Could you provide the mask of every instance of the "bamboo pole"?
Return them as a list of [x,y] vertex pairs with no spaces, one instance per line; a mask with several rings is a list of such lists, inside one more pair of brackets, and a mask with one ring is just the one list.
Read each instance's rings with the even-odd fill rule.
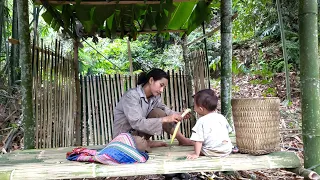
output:
[[80,76],[82,92],[82,101],[81,99],[82,105],[82,129],[83,127],[82,134],[82,138],[83,138],[82,142],[82,146],[88,146],[87,129],[87,118],[86,114],[87,110],[86,110],[87,108],[86,103],[87,105],[86,100],[86,81],[85,77]]
[[308,169],[306,169],[302,167],[297,167],[299,168],[286,169],[286,170],[294,173],[305,178],[306,179],[312,180],[316,180],[320,179],[320,176],[315,172]]
[[44,53],[43,48],[44,50],[43,43],[43,39],[41,39],[41,57],[40,61],[39,78],[39,97],[40,95],[39,106],[40,112],[39,119],[40,123],[39,132],[39,146],[36,148],[42,148],[43,146],[43,136],[44,138],[43,129],[44,111],[43,104],[44,106],[44,102],[43,87],[43,79],[44,59]]
[[53,121],[52,104],[52,88],[53,67],[53,63],[54,59],[53,52],[50,54],[49,55],[49,82],[48,94],[49,98],[47,102],[48,104],[48,116],[47,133],[47,140],[48,148],[52,148],[52,125]]
[[231,103],[232,78],[232,0],[222,0],[221,3],[221,112],[227,119],[229,123],[229,124],[233,126],[232,114]]
[[277,10],[278,14],[278,18],[280,29],[282,45],[283,56],[284,60],[284,64],[286,83],[286,96],[288,101],[290,102],[291,100],[291,96],[290,77],[288,64],[288,60],[286,48],[286,44],[285,31],[283,23],[282,12],[280,1],[281,0],[276,0]]
[[94,138],[93,140],[93,144],[96,145],[98,140],[97,133],[97,127],[96,120],[97,122],[96,111],[95,99],[94,96],[95,98],[94,87],[94,77],[92,76],[90,76],[91,94],[91,101],[92,115],[93,119],[92,117],[93,131]]
[[108,129],[111,134],[112,138],[113,136],[112,130],[113,128],[113,98],[111,84],[111,77],[109,74],[107,78],[107,76],[105,76],[107,85],[108,97],[108,104],[109,114]]
[[[45,52],[44,73],[44,91],[43,89],[44,100],[43,105],[44,103],[44,112],[43,135],[43,147],[45,148],[49,147],[47,145],[47,135],[48,117],[48,113],[49,115],[48,108],[48,75],[49,77],[48,73],[49,59],[47,51],[46,51]],[[45,50],[46,50],[48,49],[46,45],[45,48]]]
[[101,76],[102,81],[103,83],[104,95],[103,97],[105,105],[106,124],[105,129],[106,127],[106,133],[108,138],[107,139],[106,143],[109,143],[111,141],[112,137],[110,124],[111,124],[112,119],[110,115],[111,112],[109,112],[109,105],[110,107],[109,100],[109,94],[107,86],[108,86],[106,76]]
[[[317,0],[299,0],[299,22],[300,56],[300,61],[301,71],[300,75],[301,83],[301,91],[302,119],[302,133],[304,145],[304,166],[307,168],[320,164],[320,153],[319,149],[320,145],[320,109],[319,79],[319,68],[318,45],[318,5]],[[320,166],[316,166],[313,170],[315,170],[319,175],[320,171]]]
[[32,71],[31,66],[32,66],[30,50],[30,33],[26,30],[29,29],[29,14],[28,1],[17,1],[18,15],[18,24],[19,42],[20,54],[21,72],[22,106],[22,113],[24,132],[24,149],[31,149],[35,147],[35,125],[32,101]]
[[76,138],[75,145],[81,145],[81,129],[82,131],[81,124],[81,94],[80,89],[79,70],[79,62],[78,57],[79,41],[77,38],[74,42],[74,66],[73,64],[74,70],[74,76],[76,92],[75,95],[75,105],[76,109],[75,126],[76,126],[75,133]]
[[106,114],[102,111],[104,111],[104,107],[102,101],[102,97],[101,99],[102,94],[104,94],[101,88],[101,81],[100,76],[96,76],[97,85],[98,95],[97,93],[98,97],[98,107],[100,114],[100,129],[101,133],[98,135],[101,136],[101,142],[100,140],[99,144],[105,144],[105,138],[106,140],[105,133],[104,116],[102,115]]
[[59,129],[58,134],[58,146],[62,146],[62,131],[63,113],[63,107],[62,103],[63,99],[63,79],[64,81],[63,76],[64,72],[63,70],[64,64],[64,60],[62,56],[62,47],[60,46],[60,42],[59,41],[59,45],[61,48],[59,53],[61,56],[59,56],[60,65],[59,70],[59,112],[58,110],[59,118],[58,125]]
[[35,116],[36,125],[35,136],[36,134],[35,141],[35,148],[39,148],[39,133],[40,129],[39,106],[39,101],[40,97],[39,92],[39,57],[39,49],[37,48],[33,48],[33,51],[36,51],[36,56],[35,61],[34,61],[36,66],[34,68],[34,74],[35,76],[33,92],[34,98]]
[[93,145],[94,140],[93,133],[93,128],[92,130],[93,122],[92,124],[93,120],[92,121],[93,114],[92,116],[93,112],[93,111],[91,107],[91,80],[90,76],[87,76],[86,79],[87,94],[87,98],[88,114],[88,135],[89,133],[88,143],[89,145]]

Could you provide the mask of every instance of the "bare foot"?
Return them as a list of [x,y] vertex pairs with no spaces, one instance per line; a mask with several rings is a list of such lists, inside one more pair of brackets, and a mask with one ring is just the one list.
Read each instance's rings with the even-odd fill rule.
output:
[[195,143],[191,140],[186,138],[184,139],[179,141],[179,146],[193,146]]
[[164,147],[168,146],[167,143],[160,141],[148,141],[148,144],[151,148],[156,147]]

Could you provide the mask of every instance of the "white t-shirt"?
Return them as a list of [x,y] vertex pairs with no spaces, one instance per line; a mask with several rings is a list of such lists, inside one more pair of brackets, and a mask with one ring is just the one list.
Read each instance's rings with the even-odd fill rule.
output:
[[[203,142],[202,149],[202,151],[206,152],[206,150],[213,151],[217,150],[218,151],[222,149],[227,149],[232,148],[232,144],[228,134],[232,131],[232,130],[229,124],[224,116],[220,114],[213,112],[199,118],[196,123],[194,127],[192,129],[192,134],[190,139],[194,141],[198,141]],[[227,143],[223,143],[223,141],[227,141]]]

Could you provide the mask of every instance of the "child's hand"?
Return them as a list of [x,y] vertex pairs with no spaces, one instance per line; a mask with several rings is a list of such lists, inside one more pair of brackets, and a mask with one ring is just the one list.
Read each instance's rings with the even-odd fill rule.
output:
[[187,159],[196,159],[200,156],[194,153],[192,154],[187,155]]
[[[191,113],[190,112],[186,114],[183,118],[183,119],[187,119],[191,118]],[[183,109],[183,113],[185,110],[186,109]],[[180,113],[181,115],[183,114],[181,113]]]

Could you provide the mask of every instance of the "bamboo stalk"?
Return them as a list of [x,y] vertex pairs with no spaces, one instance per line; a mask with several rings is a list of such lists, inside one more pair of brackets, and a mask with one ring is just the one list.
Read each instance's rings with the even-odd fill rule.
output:
[[94,139],[93,140],[93,144],[96,145],[97,143],[97,132],[96,117],[96,112],[94,94],[94,85],[93,76],[90,76],[90,81],[91,97],[91,104],[92,112],[92,116],[93,132],[92,130]]
[[67,77],[66,73],[67,73],[66,67],[67,67],[66,63],[66,59],[64,57],[63,59],[63,65],[62,69],[63,73],[62,78],[63,78],[62,82],[63,81],[62,87],[63,85],[62,95],[62,99],[61,103],[62,105],[62,109],[63,113],[62,111],[61,132],[61,146],[65,147],[65,129],[66,113],[66,103],[65,105],[66,97],[66,75]]
[[82,144],[80,145],[85,146],[89,145],[87,143],[87,136],[86,131],[87,133],[86,112],[86,101],[85,103],[86,97],[86,91],[85,93],[86,86],[84,77],[81,74],[80,78],[81,86],[80,85],[81,89],[81,93],[82,97],[81,95],[82,101],[81,99],[82,105],[82,109],[81,107],[82,115],[82,126],[80,127],[84,128],[82,130]]
[[112,97],[111,87],[111,83],[110,74],[107,79],[107,76],[105,76],[107,88],[108,106],[109,115],[108,126],[108,130],[111,135],[112,138],[113,136],[112,131],[113,125],[112,127],[113,117],[113,108],[112,99],[113,95]]
[[107,140],[106,138],[106,143],[109,143],[111,141],[112,137],[110,126],[110,121],[113,119],[110,117],[109,106],[109,102],[108,100],[109,98],[107,86],[107,81],[106,76],[101,76],[104,92],[104,97],[103,95],[104,103],[105,106],[104,106],[106,118],[105,127],[104,127],[106,130]]
[[320,179],[320,176],[315,172],[311,170],[303,168],[304,167],[300,167],[296,168],[286,169],[286,170],[294,173],[305,178],[306,179],[312,180],[316,180]]
[[101,135],[101,142],[100,140],[99,144],[105,144],[106,137],[105,136],[105,131],[104,116],[105,112],[104,114],[104,108],[101,96],[103,95],[101,94],[104,94],[102,89],[101,86],[101,80],[100,76],[96,76],[97,83],[98,87],[98,92],[99,104],[98,104],[100,115],[100,128],[101,132],[100,137]]
[[54,126],[53,143],[53,147],[58,147],[57,142],[57,133],[58,129],[57,125],[58,119],[58,78],[59,70],[58,72],[59,57],[58,59],[59,49],[58,42],[56,39],[55,44],[55,59],[54,78],[54,106],[53,104],[54,110]]
[[[43,101],[44,107],[44,117],[43,136],[43,140],[44,146],[42,147],[46,148],[48,147],[47,144],[47,135],[48,117],[48,92],[48,63],[49,65],[48,58],[48,54],[45,54],[45,60],[44,67],[45,65],[44,74],[44,92],[43,90],[44,98],[44,103]],[[44,48],[47,50],[47,47]]]
[[34,104],[35,109],[35,115],[36,127],[35,136],[36,134],[35,141],[35,148],[39,148],[39,136],[40,126],[39,109],[39,99],[42,97],[39,94],[39,50],[34,48],[33,47],[33,51],[36,51],[36,55],[35,64],[36,62],[35,70],[35,74],[34,89],[33,88],[34,93],[35,101],[34,99],[35,105]]
[[[62,130],[63,112],[63,107],[62,103],[63,99],[63,74],[64,60],[63,58],[59,58],[60,65],[59,68],[59,108],[58,112],[59,116],[58,125],[59,131],[57,132],[58,134],[58,145],[59,147],[62,146]],[[60,57],[62,57],[62,53],[62,49],[61,45],[58,46],[60,46],[60,50],[59,54],[61,55]],[[58,43],[60,44],[60,42]]]
[[94,143],[93,130],[94,132],[92,125],[93,125],[92,121],[92,116],[93,112],[91,106],[92,102],[91,104],[91,77],[89,76],[86,77],[87,81],[86,79],[87,87],[87,98],[88,114],[88,124],[89,136],[88,143],[89,145],[93,145]]
[[99,114],[99,110],[98,99],[97,86],[98,82],[96,78],[95,79],[95,75],[93,78],[94,80],[93,79],[94,84],[93,82],[94,98],[94,102],[95,102],[94,106],[96,117],[95,116],[95,121],[94,121],[96,125],[96,136],[97,138],[96,145],[100,145],[101,143],[101,137],[100,120],[101,120]]

